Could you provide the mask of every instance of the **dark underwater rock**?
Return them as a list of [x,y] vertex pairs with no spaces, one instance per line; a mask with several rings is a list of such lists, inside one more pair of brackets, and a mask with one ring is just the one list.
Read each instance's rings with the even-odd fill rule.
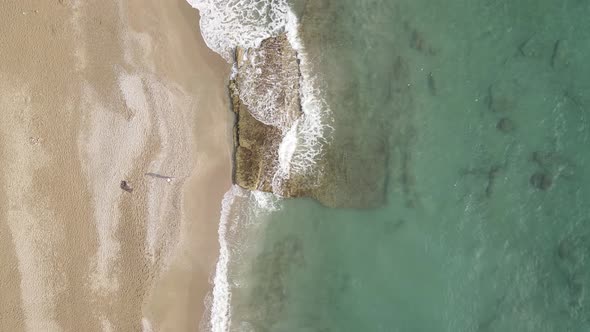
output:
[[553,180],[550,175],[544,172],[538,171],[540,172],[535,172],[530,178],[530,184],[537,189],[542,190],[544,191],[549,189],[552,185],[553,184]]
[[514,124],[509,118],[505,117],[502,117],[498,122],[496,126],[496,128],[500,131],[504,133],[509,133],[513,131],[514,129]]

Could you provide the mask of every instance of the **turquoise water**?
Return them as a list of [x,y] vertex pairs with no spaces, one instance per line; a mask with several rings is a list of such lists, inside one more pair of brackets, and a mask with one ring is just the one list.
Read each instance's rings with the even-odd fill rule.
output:
[[[346,151],[355,162],[350,177],[361,176],[372,164],[385,162],[386,202],[380,209],[328,209],[307,198],[280,201],[281,209],[252,221],[251,231],[243,231],[243,258],[231,279],[238,286],[232,296],[232,331],[320,332],[373,331],[429,332],[446,331],[590,331],[590,134],[590,66],[586,64],[590,50],[590,3],[579,0],[548,1],[464,0],[308,0],[296,4],[302,26],[301,36],[324,81],[334,120],[333,151]],[[356,196],[372,189],[359,187]]]

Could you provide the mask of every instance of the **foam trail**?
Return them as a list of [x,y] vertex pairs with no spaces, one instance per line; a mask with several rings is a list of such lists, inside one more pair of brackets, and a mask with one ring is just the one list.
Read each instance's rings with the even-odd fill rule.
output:
[[234,184],[225,194],[222,202],[221,215],[218,233],[219,237],[220,253],[216,268],[214,279],[213,295],[209,330],[213,332],[224,332],[229,331],[231,314],[230,308],[231,294],[228,277],[230,257],[230,250],[227,235],[231,219],[231,209],[236,197],[244,197],[243,189]]
[[[292,98],[298,95],[299,71],[298,66],[290,66],[282,67],[276,63],[277,54],[281,52],[282,44],[276,40],[269,40],[264,47],[249,49],[243,54],[244,58],[240,66],[240,79],[237,86],[241,101],[248,106],[249,113],[260,122],[280,129],[283,134],[290,128],[298,116],[296,111],[301,107],[297,98]],[[295,56],[290,60],[295,61]]]
[[279,165],[280,169],[279,171],[285,174],[290,174],[290,169],[291,161],[297,147],[297,132],[299,120],[296,120],[292,127],[288,130],[283,139],[279,147],[278,156],[279,154]]
[[[313,173],[321,174],[322,170],[317,163],[322,156],[324,144],[329,144],[331,115],[331,111],[323,96],[321,85],[313,70],[304,46],[299,36],[299,22],[293,11],[290,9],[285,12],[285,20],[286,24],[284,28],[291,46],[296,50],[300,66],[300,95],[302,115],[285,134],[279,148],[279,166],[273,180],[273,190],[276,194],[281,192],[282,183],[293,175],[303,175]],[[318,183],[308,183],[309,186],[314,186]],[[319,175],[315,179],[320,179]]]
[[316,75],[312,72],[312,66],[307,55],[304,45],[300,39],[298,32],[299,24],[297,17],[290,9],[286,14],[288,18],[286,28],[287,36],[292,46],[297,52],[300,63],[301,78],[300,87],[301,107],[304,115],[299,123],[297,123],[298,144],[290,162],[295,172],[303,172],[314,165],[321,156],[324,144],[328,143],[329,136],[329,131],[333,129],[330,125],[332,113],[327,102],[325,100]]
[[[240,89],[241,96],[250,109],[251,114],[262,122],[279,128],[284,135],[278,147],[278,158],[272,184],[274,193],[281,194],[284,181],[294,174],[303,175],[313,172],[321,174],[321,168],[317,166],[329,133],[331,112],[324,98],[317,79],[298,34],[299,24],[298,19],[285,0],[186,0],[195,8],[199,10],[201,18],[200,23],[201,33],[208,47],[220,54],[229,62],[233,62],[235,47],[255,49],[264,39],[286,32],[290,44],[297,53],[301,72],[299,76],[299,88],[302,116],[294,121],[288,119],[274,103],[281,101],[280,94],[285,89],[294,88],[285,77],[272,76],[265,77],[255,74],[261,69],[254,66],[247,77],[251,82],[252,89]],[[222,204],[219,232],[220,254],[213,280],[213,290],[209,318],[203,330],[217,332],[225,332],[231,330],[231,286],[239,287],[239,283],[229,283],[230,262],[239,261],[239,257],[230,257],[231,246],[243,244],[228,241],[234,230],[249,227],[247,213],[254,212],[254,219],[258,220],[265,214],[280,208],[280,200],[273,194],[255,192],[249,193],[235,185],[225,194]],[[248,197],[249,207],[239,211],[242,216],[232,216],[232,206],[237,204],[237,197],[243,198]],[[256,64],[258,59],[264,60],[264,54],[254,51],[245,53]],[[262,84],[271,88],[262,90],[254,88]],[[256,81],[259,76],[271,81],[267,82]],[[277,82],[284,82],[280,88],[273,89]],[[232,75],[236,74],[234,65]]]
[[190,5],[199,10],[201,17],[200,23],[201,33],[208,47],[221,55],[229,62],[233,62],[233,52],[236,46],[251,48],[258,46],[262,40],[277,34],[285,25],[286,18],[285,13],[289,8],[286,0],[187,0]]

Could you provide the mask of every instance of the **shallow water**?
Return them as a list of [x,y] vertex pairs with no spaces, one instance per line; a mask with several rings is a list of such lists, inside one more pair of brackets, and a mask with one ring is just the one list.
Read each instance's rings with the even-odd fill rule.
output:
[[[422,0],[310,0],[297,3],[303,41],[325,88],[334,119],[333,142],[326,158],[346,156],[350,174],[335,181],[350,182],[369,174],[385,181],[385,205],[371,209],[328,209],[308,199],[283,200],[280,210],[249,218],[249,226],[242,225],[234,250],[231,331],[586,331],[590,329],[590,230],[589,126],[590,108],[590,68],[585,62],[590,50],[590,3],[577,0],[552,1],[456,0],[437,2]],[[356,196],[371,192],[376,188],[359,186]]]

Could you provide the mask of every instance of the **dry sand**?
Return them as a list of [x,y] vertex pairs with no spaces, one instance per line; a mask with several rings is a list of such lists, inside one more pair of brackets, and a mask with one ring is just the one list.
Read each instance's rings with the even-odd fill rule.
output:
[[[205,46],[198,30],[198,14],[183,0],[50,0],[2,0],[0,7],[0,189],[0,331],[196,331],[204,310],[204,303],[218,252],[217,227],[222,196],[230,186],[231,123],[225,88],[230,66]],[[123,179],[134,189],[130,194],[119,187]]]

